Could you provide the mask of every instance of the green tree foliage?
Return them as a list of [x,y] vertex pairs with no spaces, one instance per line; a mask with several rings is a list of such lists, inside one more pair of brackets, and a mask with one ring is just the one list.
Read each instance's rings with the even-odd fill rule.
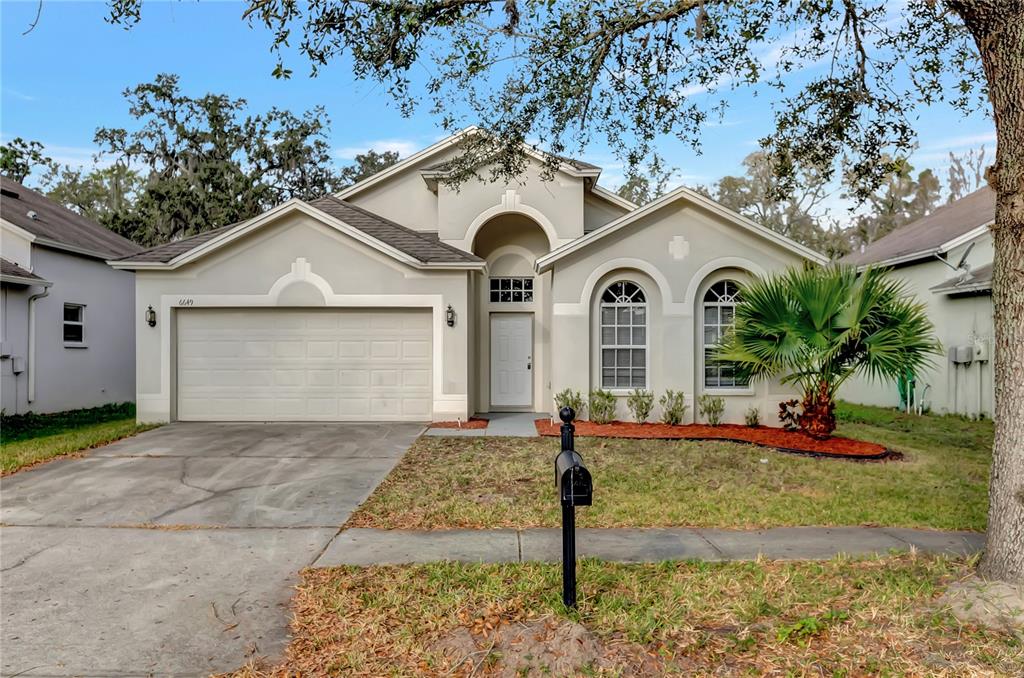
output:
[[57,165],[52,159],[45,155],[43,145],[37,141],[26,141],[20,137],[16,137],[9,143],[0,145],[0,173],[20,183],[24,183],[27,177],[37,169],[46,172],[53,171]]
[[293,197],[307,199],[320,196],[338,187],[326,138],[326,114],[319,107],[300,116],[275,107],[265,114],[247,114],[245,99],[234,99],[222,94],[209,94],[196,98],[183,94],[176,75],[161,74],[153,81],[124,91],[131,115],[139,122],[134,130],[100,127],[94,137],[103,155],[123,167],[136,168],[145,182],[128,211],[119,213],[121,221],[118,229],[139,243],[152,245],[244,220]]
[[342,169],[339,173],[338,182],[340,187],[347,187],[390,167],[398,162],[399,156],[396,151],[387,151],[379,152],[372,149],[355,156],[353,164]]
[[961,154],[949,153],[950,164],[947,171],[948,201],[953,202],[985,186],[986,150],[983,146],[977,149],[973,149]]
[[741,176],[725,176],[706,191],[718,202],[785,236],[835,258],[848,253],[850,249],[849,239],[827,215],[824,202],[832,193],[826,172],[813,168],[796,169],[796,182],[780,181],[775,168],[778,163],[763,151],[750,153],[742,162],[746,173]]
[[53,200],[129,238],[135,235],[133,212],[135,203],[144,188],[144,180],[138,173],[122,164],[116,164],[87,171],[80,168],[64,167],[55,168],[40,180],[44,191]]
[[634,167],[627,168],[625,182],[615,191],[619,196],[639,206],[647,203],[662,196],[668,191],[668,187],[676,168],[666,167],[661,157],[655,156],[644,170]]
[[905,161],[887,163],[893,169],[886,175],[880,186],[867,195],[868,213],[856,218],[853,228],[853,237],[857,244],[869,244],[906,224],[917,220],[933,211],[940,201],[941,186],[938,179],[930,169],[917,173],[915,179],[913,167]]
[[719,350],[718,359],[735,362],[737,375],[754,381],[781,377],[782,383],[797,385],[803,395],[798,425],[813,436],[826,437],[835,429],[834,402],[839,387],[857,373],[879,381],[891,381],[922,370],[941,350],[925,308],[902,283],[882,269],[869,268],[858,275],[856,267],[835,265],[826,267],[793,268],[784,273],[766,277],[743,286],[734,329]]

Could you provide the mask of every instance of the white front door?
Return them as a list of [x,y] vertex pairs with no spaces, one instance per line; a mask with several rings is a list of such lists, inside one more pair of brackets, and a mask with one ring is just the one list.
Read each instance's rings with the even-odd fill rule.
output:
[[533,314],[494,313],[490,317],[490,398],[492,407],[502,407],[525,408],[532,407],[533,341]]

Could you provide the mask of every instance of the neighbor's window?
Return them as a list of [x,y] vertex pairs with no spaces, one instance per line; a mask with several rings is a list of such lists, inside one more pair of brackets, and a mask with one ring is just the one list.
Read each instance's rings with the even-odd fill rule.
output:
[[734,324],[735,308],[739,300],[739,284],[732,280],[723,280],[711,286],[705,295],[703,301],[704,386],[712,388],[724,388],[745,387],[749,384],[746,380],[736,377],[733,362],[714,360],[715,351],[722,341],[725,335]]
[[600,308],[601,388],[622,389],[646,388],[647,350],[647,307],[643,290],[633,282],[621,281],[611,284],[602,294]]
[[512,303],[533,302],[534,282],[532,277],[490,277],[489,298],[491,303]]
[[77,304],[69,304],[65,303],[63,309],[63,340],[66,345],[77,345],[84,344],[84,318],[85,306]]

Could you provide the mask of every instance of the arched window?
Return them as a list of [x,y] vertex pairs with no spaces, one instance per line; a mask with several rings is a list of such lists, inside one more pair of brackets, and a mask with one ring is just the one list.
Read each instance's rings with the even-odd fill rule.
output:
[[714,360],[714,353],[725,335],[734,323],[735,307],[739,300],[739,284],[732,280],[723,280],[711,285],[703,299],[703,339],[704,361],[704,386],[710,388],[724,388],[747,387],[748,381],[735,377],[734,364],[728,361]]
[[601,297],[600,308],[601,387],[611,389],[647,388],[647,311],[645,294],[639,286],[630,281],[620,281],[612,284],[605,289]]

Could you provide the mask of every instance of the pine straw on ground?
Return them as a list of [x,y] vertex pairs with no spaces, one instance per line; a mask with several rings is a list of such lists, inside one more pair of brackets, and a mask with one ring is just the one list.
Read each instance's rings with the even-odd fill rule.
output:
[[1024,653],[1019,636],[958,623],[938,601],[945,587],[971,574],[972,561],[907,554],[874,559],[801,562],[614,564],[590,560],[580,562],[580,610],[568,613],[560,603],[560,570],[557,564],[468,565],[451,563],[305,570],[294,601],[293,640],[282,663],[272,666],[255,660],[232,675],[239,677],[353,675],[588,675],[710,675],[847,676],[876,675],[945,676],[1018,676],[1024,671]]

